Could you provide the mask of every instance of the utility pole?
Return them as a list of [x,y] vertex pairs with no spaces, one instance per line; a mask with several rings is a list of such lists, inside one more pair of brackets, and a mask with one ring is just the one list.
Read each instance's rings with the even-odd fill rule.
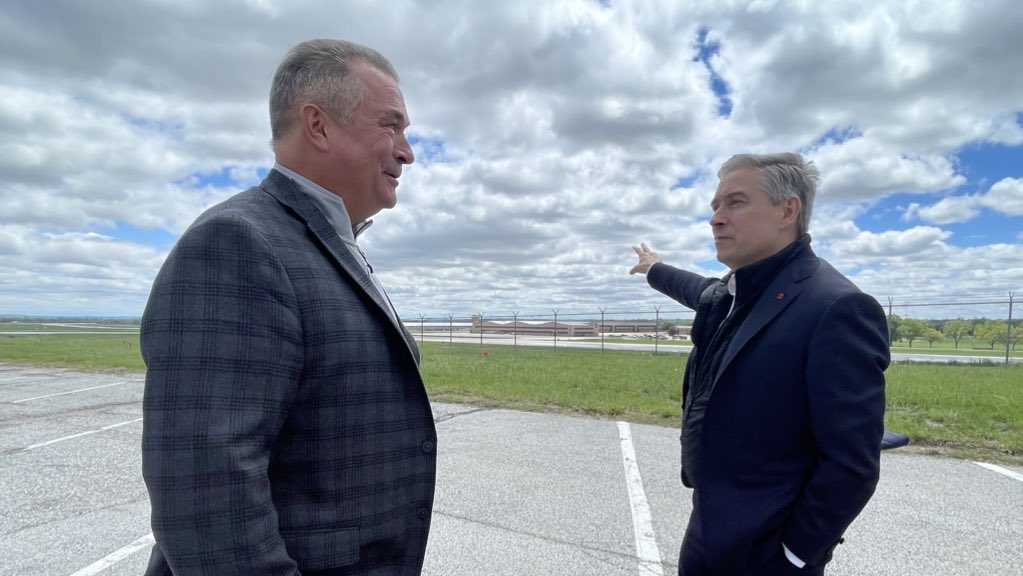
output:
[[484,312],[479,313],[480,331],[480,347],[482,351],[484,344]]
[[655,306],[655,349],[654,353],[657,354],[659,349],[659,313],[662,306]]
[[1006,338],[1006,349],[1005,362],[1007,366],[1010,361],[1010,351],[1012,327],[1012,315],[1014,295],[1014,292],[1009,292],[1009,304],[1007,325]]
[[513,348],[517,348],[517,321],[518,311],[513,311]]
[[600,308],[599,309],[601,313],[600,331],[601,337],[601,350],[604,351],[605,329],[605,315],[606,307]]
[[558,339],[558,310],[553,310],[554,316],[554,348],[556,351]]

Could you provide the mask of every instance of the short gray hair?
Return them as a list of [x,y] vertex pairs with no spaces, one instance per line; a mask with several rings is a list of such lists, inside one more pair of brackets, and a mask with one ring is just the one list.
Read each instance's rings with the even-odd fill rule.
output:
[[777,205],[791,197],[798,197],[801,202],[801,210],[797,220],[797,228],[800,235],[807,233],[820,174],[814,162],[806,160],[802,155],[795,153],[777,153],[773,154],[738,154],[733,156],[722,165],[718,173],[719,180],[735,170],[746,168],[756,168],[760,171],[762,187],[773,205]]
[[314,39],[297,45],[289,51],[276,70],[272,83],[269,102],[272,137],[275,142],[285,137],[298,121],[298,111],[303,104],[311,103],[320,106],[339,123],[350,124],[354,117],[355,109],[366,99],[367,90],[352,71],[352,65],[361,62],[379,70],[398,81],[398,74],[392,65],[382,54],[371,48],[348,41],[329,39]]

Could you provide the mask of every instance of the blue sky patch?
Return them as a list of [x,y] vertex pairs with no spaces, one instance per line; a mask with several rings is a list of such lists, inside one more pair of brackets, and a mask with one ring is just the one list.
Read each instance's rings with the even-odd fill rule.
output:
[[978,216],[966,222],[940,225],[942,228],[953,233],[945,242],[961,247],[976,247],[994,244],[1019,242],[1018,234],[1019,230],[1013,228],[1005,216],[986,208],[980,207]]
[[718,99],[718,113],[725,118],[730,116],[733,105],[727,85],[714,69],[710,61],[713,56],[719,53],[721,43],[708,41],[709,28],[701,27],[697,34],[696,47],[698,52],[693,60],[704,64],[710,74],[712,90]]
[[415,135],[410,135],[408,139],[416,158],[416,162],[424,164],[442,163],[448,160],[444,141],[440,139],[420,137]]
[[972,144],[960,149],[955,155],[958,161],[956,169],[966,177],[970,184],[969,188],[973,191],[985,192],[994,184],[1007,177],[1019,178],[1023,176],[1023,149],[1019,146],[1009,146],[997,144]]
[[905,230],[920,226],[938,227],[953,233],[945,242],[960,247],[973,247],[998,243],[1018,243],[1018,231],[1006,223],[1006,217],[982,206],[977,207],[978,215],[964,222],[936,223],[922,219],[918,215],[906,221],[905,215],[909,206],[914,203],[924,207],[932,206],[947,196],[922,195],[901,193],[884,198],[855,220],[858,227],[863,230],[878,233],[893,230]]
[[147,130],[164,133],[183,130],[185,128],[184,124],[179,122],[175,123],[170,123],[148,118],[125,116],[123,117],[133,126]]
[[827,144],[839,144],[861,137],[862,133],[856,126],[837,126],[831,128],[821,136],[813,141],[807,146],[807,150],[812,150]]
[[681,177],[671,186],[670,190],[684,189],[691,188],[697,183],[702,175],[701,173],[697,171],[687,176]]
[[240,184],[233,179],[231,174],[232,166],[225,166],[216,171],[202,171],[194,172],[185,177],[174,182],[175,184],[192,188],[202,188],[208,186],[216,187],[218,188],[236,186]]
[[169,232],[161,228],[153,229],[144,229],[138,228],[123,222],[118,222],[116,228],[109,230],[101,230],[100,232],[119,239],[139,244],[147,244],[159,249],[169,249],[176,242],[178,235]]

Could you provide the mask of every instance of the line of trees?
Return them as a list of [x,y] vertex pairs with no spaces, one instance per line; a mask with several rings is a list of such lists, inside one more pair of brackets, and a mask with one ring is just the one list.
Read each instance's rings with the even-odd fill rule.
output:
[[956,350],[964,339],[972,338],[974,342],[987,343],[992,351],[997,344],[1009,345],[1014,352],[1017,344],[1023,340],[1023,321],[1017,320],[1012,322],[1011,333],[1007,343],[1006,339],[1009,327],[1006,320],[971,319],[927,320],[900,317],[893,314],[888,316],[891,342],[905,340],[911,348],[914,341],[927,341],[932,348],[934,343],[948,339],[952,341]]

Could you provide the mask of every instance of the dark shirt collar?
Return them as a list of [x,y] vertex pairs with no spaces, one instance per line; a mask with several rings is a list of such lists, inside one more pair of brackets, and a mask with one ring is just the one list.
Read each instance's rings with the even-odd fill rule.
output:
[[809,247],[811,239],[809,234],[805,234],[775,254],[762,260],[735,270],[732,274],[735,280],[735,307],[743,306],[752,300],[756,299],[776,276],[779,270],[797,255]]

